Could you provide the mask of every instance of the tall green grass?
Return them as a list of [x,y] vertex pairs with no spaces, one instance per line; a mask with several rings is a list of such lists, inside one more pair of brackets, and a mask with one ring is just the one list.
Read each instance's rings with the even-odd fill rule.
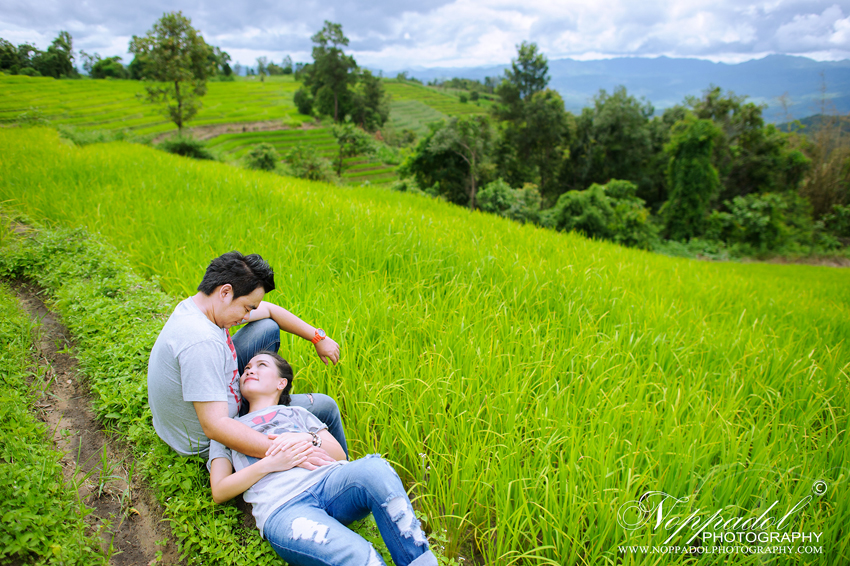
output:
[[[158,105],[146,103],[139,95],[144,93],[144,82],[128,80],[59,80],[41,77],[9,76],[0,74],[0,123],[15,121],[22,114],[27,113],[58,124],[93,130],[128,130],[137,135],[152,134],[176,130],[176,126],[163,116]],[[196,126],[268,120],[279,120],[284,124],[299,125],[307,118],[298,113],[292,100],[293,94],[299,85],[290,78],[276,77],[263,82],[242,79],[231,82],[209,82],[207,95],[202,99],[203,107],[188,126]]]
[[[811,501],[794,527],[822,533],[824,555],[782,555],[783,563],[841,563],[850,560],[845,524],[850,518],[846,490],[848,451],[847,426],[850,313],[850,279],[843,270],[805,266],[714,264],[665,257],[517,224],[415,196],[363,188],[337,188],[214,164],[190,162],[146,148],[118,143],[69,148],[46,129],[0,129],[0,198],[4,205],[49,222],[86,227],[125,252],[135,266],[177,298],[191,294],[210,258],[231,249],[262,254],[276,269],[278,288],[269,298],[323,328],[343,346],[339,366],[323,367],[307,343],[285,335],[281,350],[299,372],[301,388],[326,392],[339,400],[354,455],[380,451],[394,462],[428,516],[427,528],[447,534],[449,549],[479,554],[487,564],[593,564],[672,563],[682,558],[617,553],[620,545],[659,541],[645,530],[629,535],[616,522],[618,508],[649,490],[690,498],[686,507],[742,515],[778,500],[783,511],[811,492],[813,481],[825,480],[830,490]],[[762,555],[703,556],[699,563],[761,564]]]

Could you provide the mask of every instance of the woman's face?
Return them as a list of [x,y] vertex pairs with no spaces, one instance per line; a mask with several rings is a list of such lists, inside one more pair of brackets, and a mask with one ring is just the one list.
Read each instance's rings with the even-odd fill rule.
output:
[[279,390],[283,390],[286,386],[286,379],[279,377],[277,366],[271,356],[265,354],[261,354],[254,357],[248,362],[240,379],[240,388],[243,394],[250,393],[271,393]]

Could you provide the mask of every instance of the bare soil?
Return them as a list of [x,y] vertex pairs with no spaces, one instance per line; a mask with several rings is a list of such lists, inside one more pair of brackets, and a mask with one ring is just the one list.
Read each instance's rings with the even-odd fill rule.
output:
[[[226,133],[239,133],[263,131],[273,131],[294,129],[305,130],[316,129],[316,123],[306,122],[299,127],[294,128],[291,126],[284,124],[279,120],[262,121],[222,124],[218,124],[188,128],[185,131],[186,134],[193,137],[198,140],[205,141]],[[152,139],[152,143],[157,144],[170,137],[177,135],[176,132],[168,132],[159,135]]]
[[[27,315],[40,324],[36,345],[38,363],[46,368],[44,391],[35,405],[41,418],[51,430],[56,448],[64,454],[61,460],[67,485],[79,484],[78,495],[93,510],[92,529],[100,531],[104,553],[109,553],[111,546],[110,564],[117,566],[176,565],[181,563],[175,543],[171,540],[169,527],[162,517],[162,510],[153,496],[130,471],[133,467],[133,459],[129,449],[103,431],[91,409],[92,401],[77,369],[77,360],[67,352],[73,350],[73,343],[68,331],[40,298],[37,286],[18,281],[11,284]],[[157,562],[157,551],[162,551],[161,559]]]

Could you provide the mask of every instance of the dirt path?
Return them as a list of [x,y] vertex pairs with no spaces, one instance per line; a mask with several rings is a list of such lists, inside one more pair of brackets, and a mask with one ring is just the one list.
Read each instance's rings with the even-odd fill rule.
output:
[[[48,385],[35,405],[41,418],[53,432],[53,440],[58,450],[64,453],[62,460],[66,482],[75,476],[80,486],[78,494],[94,510],[95,522],[105,526],[101,530],[104,550],[108,552],[111,543],[113,550],[110,561],[113,566],[181,565],[175,544],[170,539],[170,530],[155,499],[132,473],[134,465],[130,451],[103,432],[91,409],[91,400],[78,372],[76,359],[67,353],[72,342],[68,331],[38,296],[38,288],[26,283],[14,282],[13,288],[26,313],[40,324],[36,344],[38,363],[46,368],[45,381]],[[157,551],[162,551],[162,560],[156,561]]]
[[[186,129],[185,134],[191,136],[198,140],[205,141],[226,133],[238,133],[264,131],[273,131],[294,129],[305,130],[309,130],[317,128],[316,124],[307,121],[298,127],[293,127],[282,123],[280,119],[263,121],[222,124],[217,124],[205,126],[200,126]],[[153,144],[157,144],[170,137],[177,135],[174,131],[157,135],[152,141]]]

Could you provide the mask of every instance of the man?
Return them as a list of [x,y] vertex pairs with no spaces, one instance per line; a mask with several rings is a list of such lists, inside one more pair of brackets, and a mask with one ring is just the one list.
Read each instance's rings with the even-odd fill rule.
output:
[[[272,454],[288,446],[286,437],[270,438],[235,420],[241,407],[239,379],[245,364],[260,350],[278,351],[281,329],[311,341],[323,363],[339,361],[339,346],[320,329],[314,328],[280,306],[263,301],[263,296],[275,288],[273,270],[258,254],[245,256],[234,250],[211,261],[195,295],[181,302],[165,324],[151,351],[148,372],[148,392],[154,427],[160,438],[180,454],[208,456],[210,438],[244,454],[259,458]],[[328,426],[328,430],[348,454],[338,406],[329,396],[318,394],[291,395],[292,405],[307,409]],[[319,448],[305,467],[309,469],[332,461],[331,457],[323,458]],[[245,322],[249,323],[231,338],[228,331],[231,327]]]

